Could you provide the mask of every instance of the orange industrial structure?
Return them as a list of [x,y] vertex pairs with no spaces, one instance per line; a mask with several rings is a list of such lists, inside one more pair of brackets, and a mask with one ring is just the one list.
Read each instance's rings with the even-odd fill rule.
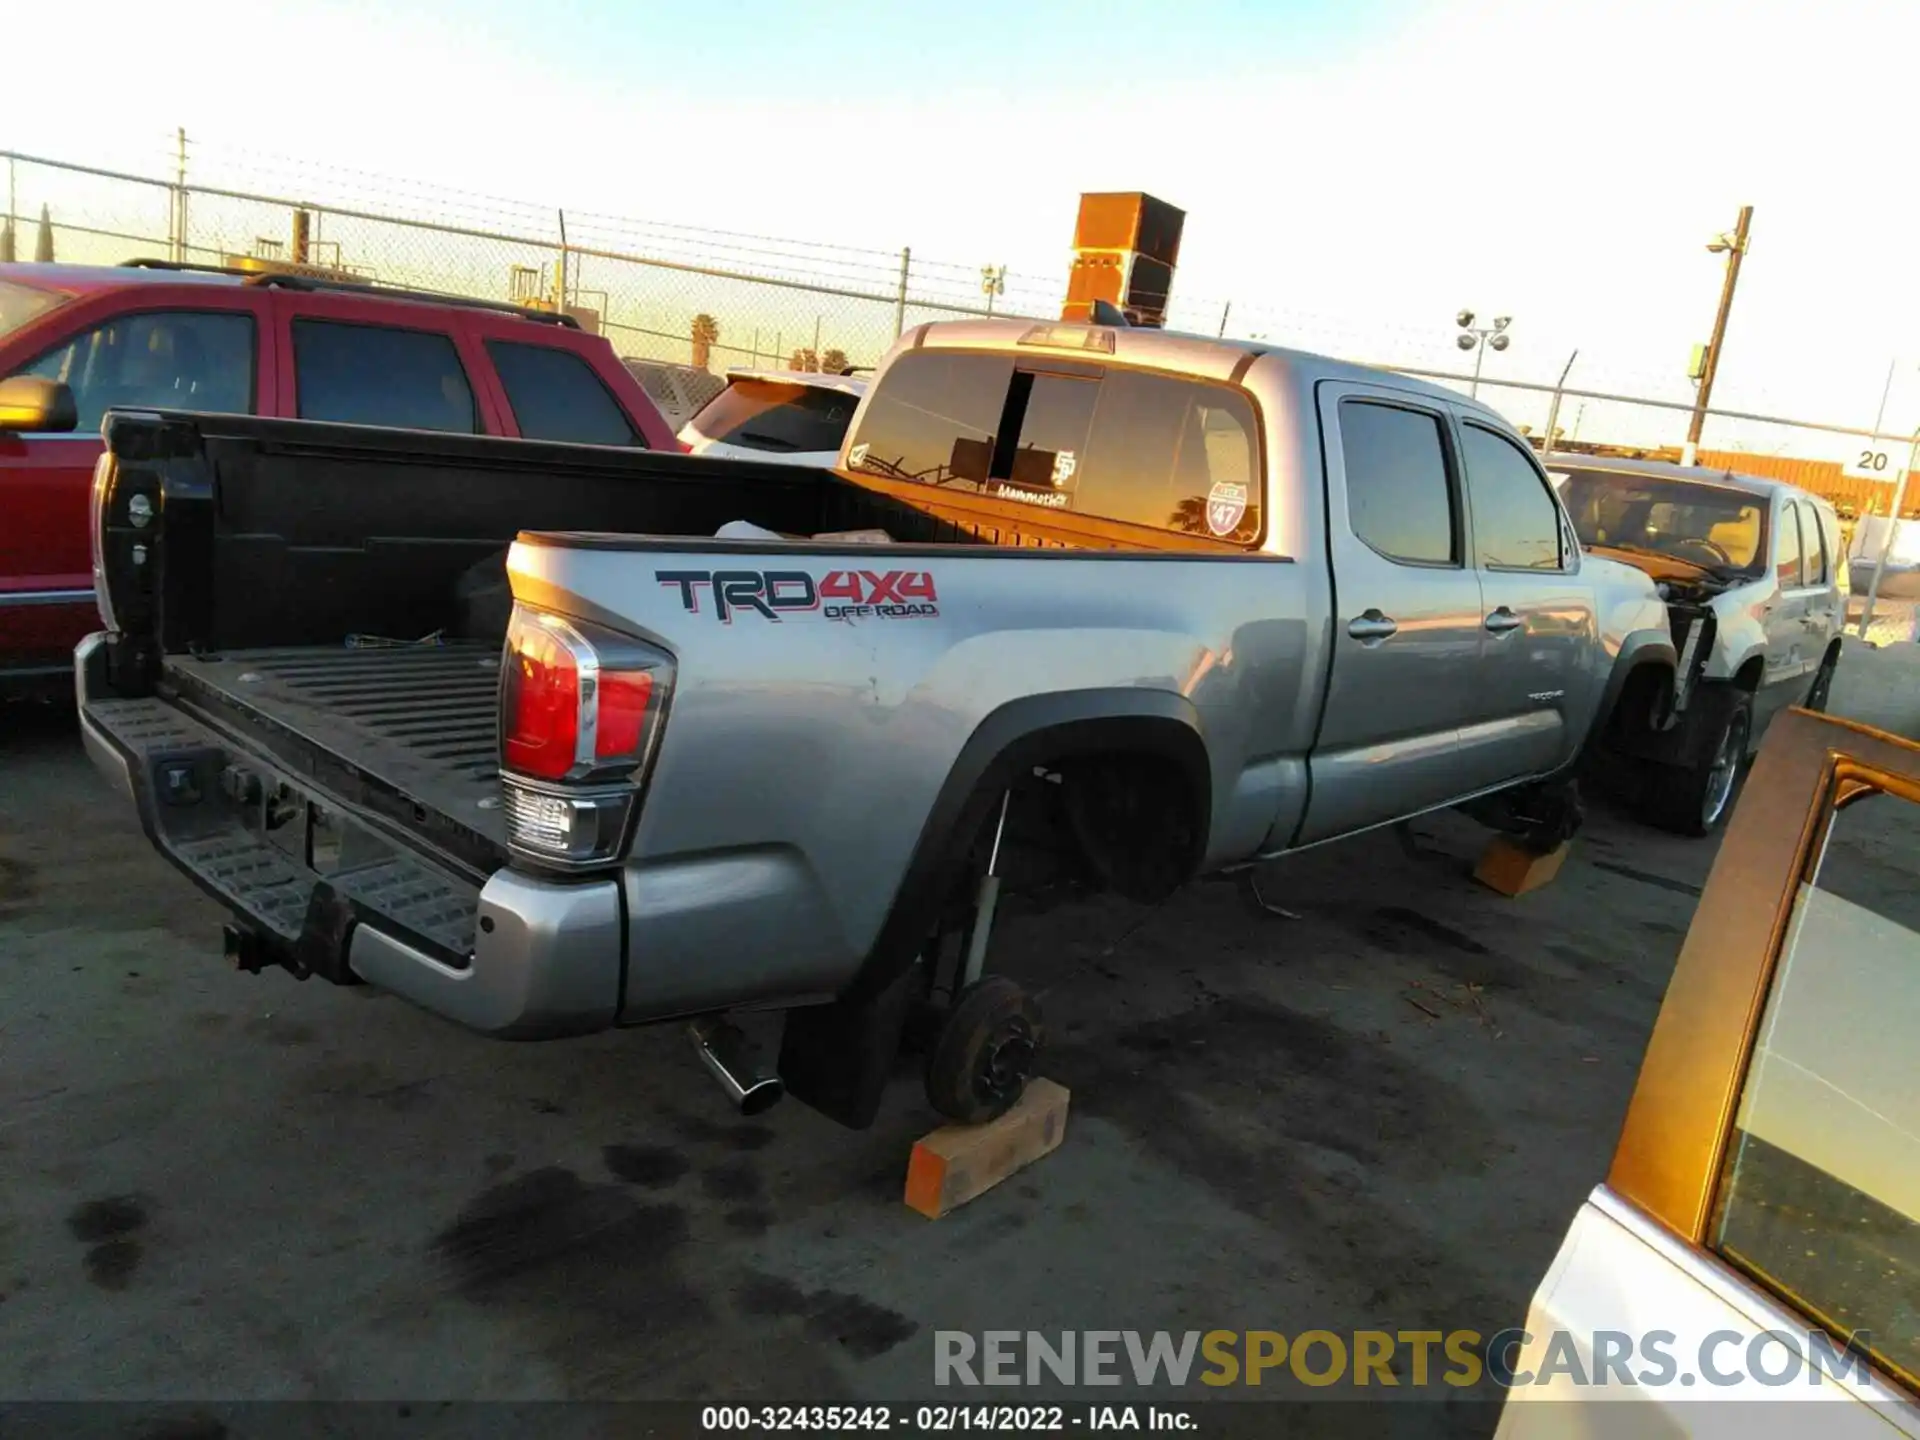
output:
[[[1886,512],[1895,492],[1893,484],[1843,475],[1840,462],[1702,449],[1696,454],[1699,465],[1760,477],[1782,480],[1825,498],[1839,507],[1861,515]],[[1920,485],[1909,484],[1903,511],[1906,516],[1920,516]]]

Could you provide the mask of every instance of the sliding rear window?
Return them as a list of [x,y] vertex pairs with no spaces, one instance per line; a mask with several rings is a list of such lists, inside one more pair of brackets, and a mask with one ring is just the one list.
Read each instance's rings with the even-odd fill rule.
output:
[[857,395],[803,384],[744,378],[734,382],[695,416],[692,427],[710,440],[773,453],[837,452],[859,401]]
[[1257,417],[1246,394],[1222,383],[1120,368],[981,353],[922,350],[896,357],[877,386],[848,457],[853,470],[1016,503],[1251,546],[1262,534],[1261,479]]

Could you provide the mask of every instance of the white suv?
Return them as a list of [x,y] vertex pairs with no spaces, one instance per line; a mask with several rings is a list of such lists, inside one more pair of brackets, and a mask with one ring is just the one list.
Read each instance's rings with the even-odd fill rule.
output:
[[678,436],[693,454],[824,467],[836,466],[843,438],[867,386],[867,380],[846,375],[800,371],[731,370],[726,388],[714,397],[683,426]]
[[[1695,835],[1710,833],[1724,820],[1740,771],[1772,720],[1791,704],[1824,710],[1838,657],[1847,614],[1848,570],[1837,514],[1829,501],[1782,482],[1673,464],[1563,455],[1545,461],[1585,550],[1640,568],[1653,578],[1679,618],[1704,611],[1712,616],[1712,627],[1675,626],[1685,724],[1650,727],[1656,743],[1638,758],[1658,768],[1641,806],[1646,818],[1664,828]],[[1673,706],[1669,693],[1641,697],[1642,704]],[[1703,662],[1697,654],[1701,629],[1711,629]]]

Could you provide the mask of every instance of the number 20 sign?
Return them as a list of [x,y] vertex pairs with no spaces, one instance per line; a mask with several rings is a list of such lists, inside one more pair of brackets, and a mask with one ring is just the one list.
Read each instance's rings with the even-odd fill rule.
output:
[[1898,481],[1905,466],[1908,446],[1874,442],[1855,441],[1850,444],[1841,470],[1844,476],[1894,483]]

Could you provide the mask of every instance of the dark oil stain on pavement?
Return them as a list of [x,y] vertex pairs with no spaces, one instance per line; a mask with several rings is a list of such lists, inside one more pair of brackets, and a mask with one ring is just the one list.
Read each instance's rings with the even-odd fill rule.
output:
[[1379,918],[1417,933],[1468,955],[1487,956],[1492,954],[1485,945],[1460,931],[1420,913],[1403,907],[1385,907],[1374,912]]
[[1339,1238],[1318,1248],[1317,1265],[1335,1283],[1370,1286],[1390,1275],[1392,1313],[1412,1317],[1449,1305],[1449,1325],[1504,1321],[1511,1297],[1475,1302],[1483,1288],[1474,1258],[1432,1243],[1421,1234],[1421,1211],[1409,1204],[1423,1186],[1457,1184],[1505,1153],[1497,1124],[1458,1088],[1389,1048],[1324,1019],[1274,1004],[1235,998],[1049,1050],[1047,1074],[1072,1089],[1076,1107],[1129,1133],[1175,1171],[1200,1181],[1232,1206],[1281,1232]]
[[751,1271],[736,1292],[736,1305],[744,1315],[774,1318],[799,1318],[809,1336],[823,1343],[836,1343],[856,1359],[867,1360],[886,1353],[919,1332],[918,1322],[858,1295],[830,1290],[807,1292],[787,1280]]
[[478,1195],[434,1241],[434,1248],[456,1273],[462,1290],[477,1299],[517,1278],[557,1270],[571,1271],[602,1262],[623,1268],[656,1266],[687,1238],[686,1213],[676,1205],[642,1206],[622,1189],[606,1185],[585,1185],[572,1171],[550,1165],[494,1186]]
[[722,1125],[698,1116],[679,1114],[670,1117],[672,1124],[685,1139],[693,1143],[715,1145],[737,1152],[751,1152],[763,1149],[774,1140],[776,1132],[767,1126],[758,1124]]
[[1648,885],[1697,898],[1703,893],[1700,886],[1653,873],[1633,866],[1601,859],[1594,859],[1589,862],[1594,868]]
[[150,1218],[150,1201],[136,1193],[94,1199],[76,1206],[67,1219],[67,1226],[73,1237],[85,1244],[123,1237],[143,1227]]
[[723,1222],[729,1229],[744,1235],[756,1237],[765,1234],[772,1224],[772,1215],[765,1208],[750,1207],[727,1211],[723,1216]]
[[89,1249],[85,1257],[85,1267],[89,1280],[98,1287],[112,1291],[121,1291],[127,1288],[143,1257],[143,1248],[140,1241],[129,1238],[104,1242]]
[[35,867],[26,861],[0,856],[0,920],[16,918],[26,912],[37,891],[37,872]]
[[91,1247],[83,1259],[89,1280],[101,1288],[113,1291],[126,1290],[143,1257],[143,1245],[135,1236],[149,1221],[153,1202],[136,1193],[98,1198],[77,1205],[67,1218],[67,1228],[76,1240]]
[[248,1036],[274,1044],[286,1046],[299,1046],[313,1043],[318,1038],[313,1028],[306,1024],[270,1015],[250,1020],[244,1028]]
[[712,1198],[731,1203],[749,1202],[758,1199],[762,1192],[761,1178],[749,1162],[733,1161],[714,1166],[701,1176],[703,1192]]
[[610,1174],[621,1180],[651,1188],[664,1188],[675,1183],[689,1171],[690,1163],[685,1155],[671,1147],[654,1145],[616,1145],[603,1146],[603,1160]]
[[[482,1187],[427,1243],[427,1253],[458,1296],[486,1312],[492,1323],[511,1327],[529,1364],[556,1371],[565,1393],[609,1400],[755,1396],[797,1402],[840,1402],[852,1399],[824,1349],[859,1356],[879,1353],[915,1331],[914,1324],[853,1296],[755,1293],[755,1304],[723,1303],[740,1273],[726,1252],[772,1223],[770,1209],[672,1204],[618,1179],[589,1180],[561,1166],[546,1166]],[[805,1323],[784,1324],[789,1310]]]
[[191,1411],[184,1414],[172,1415],[147,1421],[133,1436],[133,1440],[225,1440],[230,1433],[226,1425],[214,1416]]

